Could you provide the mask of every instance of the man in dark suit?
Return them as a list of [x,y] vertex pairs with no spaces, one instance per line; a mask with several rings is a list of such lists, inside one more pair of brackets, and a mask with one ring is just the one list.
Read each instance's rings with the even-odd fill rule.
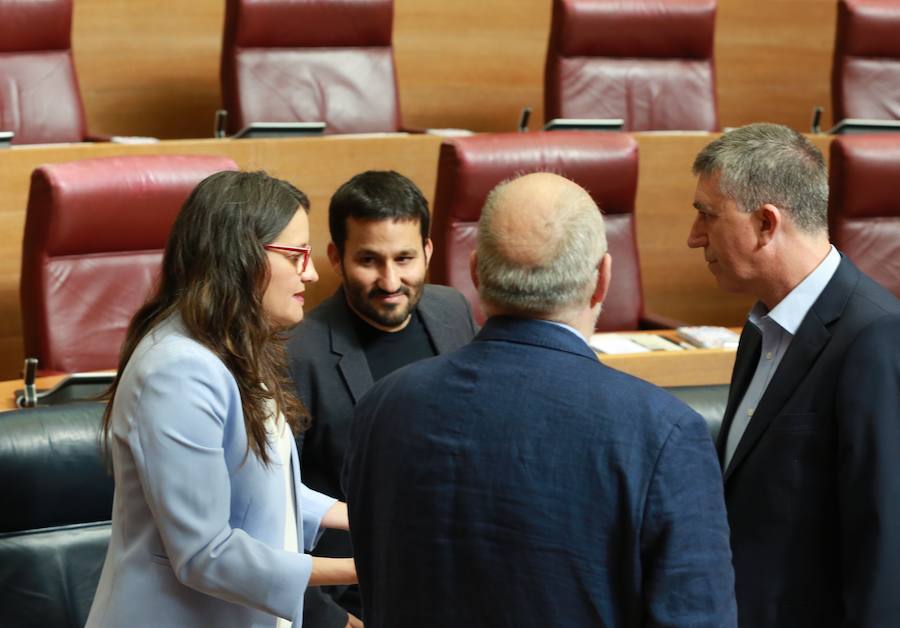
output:
[[[412,181],[394,171],[370,171],[355,176],[339,188],[331,200],[328,214],[331,239],[327,252],[333,268],[343,279],[337,292],[309,313],[288,343],[290,371],[300,397],[313,418],[313,424],[302,440],[301,473],[306,486],[343,500],[340,477],[354,404],[377,380],[401,366],[457,348],[471,340],[476,330],[466,299],[449,287],[424,284],[432,249],[429,233],[429,212],[426,199]],[[360,612],[357,587],[333,587],[325,589],[308,589],[304,611],[304,628],[341,628],[354,625]],[[327,531],[316,547],[316,554],[328,556],[351,556],[349,537],[345,532]]]
[[743,329],[733,374],[728,404],[717,446],[723,470],[735,570],[739,620],[742,628],[897,627],[900,623],[900,336],[900,302],[859,270],[829,244],[827,230],[828,175],[822,154],[800,134],[780,125],[754,124],[729,132],[706,147],[696,158],[693,169],[699,178],[694,204],[698,212],[687,244],[702,249],[709,268],[723,290],[746,292],[758,299]]
[[402,369],[378,382],[357,405],[344,472],[366,626],[371,628],[535,626],[733,626],[736,621],[728,536],[719,471],[704,420],[685,405],[652,385],[604,366],[587,344],[609,283],[610,269],[602,217],[587,191],[553,174],[534,173],[498,186],[488,197],[480,221],[473,273],[488,320],[473,342],[456,351]]

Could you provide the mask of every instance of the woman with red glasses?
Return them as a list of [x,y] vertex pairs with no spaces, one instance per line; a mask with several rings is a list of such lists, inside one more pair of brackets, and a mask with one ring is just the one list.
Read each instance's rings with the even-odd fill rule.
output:
[[87,625],[138,628],[144,626],[277,627],[300,624],[304,589],[309,585],[348,584],[357,580],[352,560],[308,556],[323,527],[348,529],[346,505],[301,485],[294,434],[303,430],[310,419],[286,380],[281,332],[302,320],[305,286],[319,279],[310,257],[307,197],[290,184],[261,173],[220,172],[202,181],[189,197],[176,220],[165,251],[158,290],[131,320],[103,424],[103,438],[111,455],[115,484],[111,541]]

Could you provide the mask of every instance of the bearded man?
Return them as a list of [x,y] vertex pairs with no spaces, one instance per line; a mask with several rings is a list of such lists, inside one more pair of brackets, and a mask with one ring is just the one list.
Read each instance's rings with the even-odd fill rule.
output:
[[[377,380],[409,363],[457,349],[471,340],[476,331],[467,300],[457,291],[446,286],[426,285],[425,279],[433,248],[429,233],[430,216],[427,201],[416,185],[406,177],[393,171],[368,171],[355,176],[338,189],[330,201],[328,259],[343,282],[334,295],[312,310],[295,330],[288,346],[291,374],[300,397],[314,420],[311,428],[302,439],[301,472],[305,485],[336,498],[343,498],[340,478],[355,403]],[[356,587],[308,588],[303,625],[308,628],[341,628],[353,624],[361,611]],[[316,553],[324,556],[349,557],[352,552],[348,533],[327,532],[318,543]]]

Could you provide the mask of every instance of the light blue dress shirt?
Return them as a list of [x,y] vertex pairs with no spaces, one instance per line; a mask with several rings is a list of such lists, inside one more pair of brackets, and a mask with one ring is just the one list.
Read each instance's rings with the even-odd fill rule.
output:
[[770,312],[762,302],[757,302],[748,316],[750,322],[759,329],[762,339],[760,359],[751,381],[734,415],[727,437],[724,464],[726,470],[759,403],[775,373],[801,323],[836,271],[840,262],[840,254],[832,245],[829,252],[823,261],[775,307]]

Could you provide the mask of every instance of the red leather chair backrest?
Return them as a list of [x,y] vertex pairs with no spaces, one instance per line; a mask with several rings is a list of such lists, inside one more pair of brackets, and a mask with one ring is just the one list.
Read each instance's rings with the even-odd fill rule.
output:
[[116,368],[121,344],[131,317],[149,295],[157,277],[162,254],[172,223],[192,189],[207,175],[223,170],[237,170],[236,164],[228,158],[213,156],[174,156],[159,155],[100,158],[43,166],[33,171],[26,215],[20,289],[26,357],[38,357],[41,370],[73,372]]
[[634,208],[638,173],[638,148],[634,139],[626,134],[582,132],[537,132],[530,133],[486,134],[444,141],[440,150],[432,234],[434,249],[430,270],[431,281],[456,287],[469,299],[479,323],[484,321],[477,292],[470,279],[469,257],[476,244],[477,224],[486,195],[499,183],[514,176],[537,171],[549,171],[568,177],[586,189],[604,213],[609,251],[613,258],[613,279],[597,328],[604,330],[636,329],[644,310],[636,241]]
[[874,135],[855,135],[835,138],[830,147],[830,174],[829,225],[831,238],[836,247],[849,257],[863,271],[900,298],[900,199],[897,182],[900,178],[900,134],[886,133]]
[[841,0],[838,4],[838,15],[834,57],[832,69],[832,94],[833,116],[835,121],[847,118],[882,119],[900,119],[900,20],[900,3],[894,0]]
[[716,130],[718,126],[713,49],[716,0],[630,0],[554,0],[551,32],[545,70],[544,93],[545,118],[623,118],[626,131],[659,130]]
[[28,144],[82,141],[86,135],[84,112],[72,57],[70,38],[72,11],[72,0],[0,0],[0,131],[15,131],[14,144]]
[[228,132],[234,133],[253,122],[323,121],[327,123],[326,133],[389,132],[398,130],[400,120],[392,42],[393,0],[227,0],[221,71],[223,101],[228,113]]

